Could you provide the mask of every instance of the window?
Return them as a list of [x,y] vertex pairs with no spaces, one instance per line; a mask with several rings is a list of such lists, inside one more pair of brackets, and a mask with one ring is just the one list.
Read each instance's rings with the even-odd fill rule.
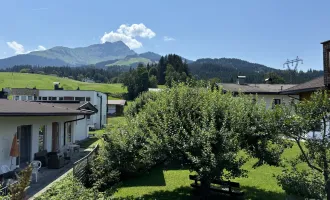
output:
[[50,100],[55,101],[57,100],[57,97],[48,97],[48,100],[52,101]]
[[86,101],[90,101],[91,100],[90,97],[86,97]]
[[87,120],[90,120],[90,115],[85,116],[87,117]]
[[39,152],[45,150],[46,148],[46,127],[45,125],[41,125],[39,128]]
[[274,99],[274,105],[278,105],[281,104],[281,99]]
[[74,100],[74,97],[64,97],[64,100]]
[[64,100],[64,97],[59,97],[59,100],[62,101]]
[[28,99],[30,101],[34,100],[33,99],[33,96],[28,96],[27,100]]
[[28,100],[27,99],[27,96],[21,96],[21,100],[24,101]]
[[19,100],[19,96],[14,96],[14,100],[18,101]]
[[85,101],[85,97],[75,97],[75,100],[78,101],[84,102]]
[[39,95],[38,100],[42,100],[42,96],[41,98]]
[[45,100],[43,101],[47,100],[47,97],[42,97],[42,100]]

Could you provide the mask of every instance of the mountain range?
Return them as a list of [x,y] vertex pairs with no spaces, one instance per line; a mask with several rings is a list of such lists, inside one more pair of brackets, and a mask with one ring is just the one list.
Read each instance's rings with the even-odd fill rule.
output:
[[[158,63],[161,57],[159,54],[152,52],[148,52],[139,54],[132,50],[122,42],[118,41],[119,42],[106,42],[102,44],[96,44],[85,47],[71,48],[59,46],[48,49],[49,50],[31,52],[27,54],[22,54],[3,59],[0,59],[0,70],[20,65],[43,66],[52,66],[56,67],[61,66],[66,66],[75,67],[92,65],[98,68],[103,68],[117,71],[119,70],[126,71],[140,63],[146,64],[149,63]],[[224,82],[233,82],[238,75],[243,75],[247,76],[247,82],[252,83],[258,83],[263,82],[264,78],[270,75],[267,74],[273,72],[283,77],[286,81],[294,79],[290,82],[298,83],[303,82],[322,75],[323,71],[311,70],[305,72],[301,72],[293,74],[286,71],[272,68],[263,65],[234,58],[220,58],[218,59],[204,58],[193,61],[182,58],[182,59],[187,61],[190,73],[199,79],[219,78]]]
[[161,55],[152,52],[148,52],[139,54],[132,50],[122,42],[118,41],[119,42],[106,42],[102,44],[96,44],[85,47],[70,48],[66,47],[58,46],[47,50],[41,51],[34,51],[27,54],[22,54],[7,58],[0,59],[0,68],[4,68],[11,67],[17,65],[56,66],[72,66],[72,67],[88,65],[95,65],[101,67],[111,66],[116,65],[136,65],[139,63],[145,63],[143,64],[158,62],[161,56]]

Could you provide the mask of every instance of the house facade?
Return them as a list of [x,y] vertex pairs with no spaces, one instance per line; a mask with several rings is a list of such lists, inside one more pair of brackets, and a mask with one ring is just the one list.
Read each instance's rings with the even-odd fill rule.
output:
[[[83,137],[87,130],[81,135],[77,134],[80,127],[76,122],[83,120],[88,116],[93,114],[93,111],[84,109],[78,110],[54,104],[35,102],[16,101],[4,99],[0,99],[0,165],[6,165],[13,169],[17,166],[20,166],[30,162],[34,159],[34,154],[43,150],[47,150],[49,152],[58,152],[64,147],[73,143],[77,140]],[[17,136],[20,154],[18,158],[12,158],[10,155],[10,151],[13,139],[15,135]]]
[[11,93],[13,100],[28,101],[48,101],[52,102],[57,101],[61,102],[62,101],[69,101],[90,102],[98,111],[96,114],[91,116],[90,120],[88,125],[96,129],[101,129],[107,122],[107,95],[101,92],[94,91],[90,90],[58,90],[55,85],[54,90],[46,90],[23,88],[12,88]]
[[299,97],[299,95],[291,95],[281,94],[281,91],[296,86],[293,84],[249,84],[245,82],[246,77],[244,76],[238,76],[237,79],[237,83],[220,83],[216,85],[224,92],[232,92],[235,96],[235,94],[242,93],[248,95],[255,95],[257,100],[260,101],[264,101],[266,105],[267,108],[271,108],[275,105],[282,104],[287,104],[298,101]]
[[126,100],[108,100],[107,107],[108,105],[108,115],[112,116],[113,115],[118,115],[116,116],[123,115],[124,111],[124,106],[128,105],[127,104]]

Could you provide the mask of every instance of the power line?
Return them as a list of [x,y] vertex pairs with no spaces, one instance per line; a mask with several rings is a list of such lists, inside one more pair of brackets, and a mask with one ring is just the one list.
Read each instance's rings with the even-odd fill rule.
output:
[[[301,59],[297,56],[296,59],[291,60],[287,59],[287,61],[283,64],[283,68],[287,67],[286,68],[288,69],[290,76],[290,83],[292,83],[292,74],[295,74],[297,71],[299,63],[303,64],[303,60]],[[292,67],[294,66],[293,70],[292,68],[291,67]],[[291,65],[291,66],[290,68],[290,63]]]

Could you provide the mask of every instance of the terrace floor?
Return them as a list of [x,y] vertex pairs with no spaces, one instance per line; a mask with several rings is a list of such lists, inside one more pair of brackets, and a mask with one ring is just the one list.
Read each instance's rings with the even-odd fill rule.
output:
[[72,169],[74,163],[89,153],[89,150],[86,150],[81,148],[79,153],[77,152],[72,155],[71,160],[70,162],[63,167],[59,169],[49,169],[46,167],[42,167],[39,172],[38,175],[38,182],[35,182],[35,177],[33,174],[32,179],[30,186],[27,191],[27,196],[29,199],[33,199],[33,196],[45,188],[54,181]]

